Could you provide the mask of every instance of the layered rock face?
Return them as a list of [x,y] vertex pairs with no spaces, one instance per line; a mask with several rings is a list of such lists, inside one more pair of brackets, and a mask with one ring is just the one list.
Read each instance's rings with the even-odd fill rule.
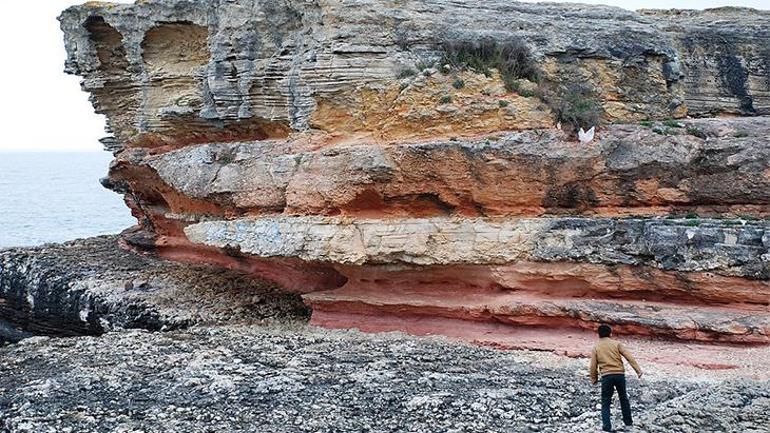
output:
[[639,11],[659,21],[666,33],[670,35],[681,56],[684,69],[695,72],[684,75],[684,81],[687,108],[691,114],[710,115],[727,112],[735,114],[767,113],[770,103],[770,93],[768,89],[768,68],[770,64],[770,48],[767,42],[770,32],[767,25],[768,13],[738,8],[721,8],[702,12],[682,10],[660,11]]
[[[90,4],[69,9],[61,16],[68,52],[67,71],[81,75],[98,112],[106,114],[112,134],[104,143],[117,156],[104,185],[123,194],[141,225],[123,235],[132,248],[180,261],[214,264],[275,281],[285,289],[301,293],[313,310],[312,322],[323,326],[454,334],[462,328],[513,334],[533,330],[586,330],[608,321],[621,333],[689,340],[747,343],[770,343],[770,120],[770,47],[767,36],[770,14],[747,9],[634,13],[615,8],[578,5],[431,1],[224,1],[192,2],[177,0],[126,5]],[[573,129],[600,124],[595,141],[583,144],[572,138]]]

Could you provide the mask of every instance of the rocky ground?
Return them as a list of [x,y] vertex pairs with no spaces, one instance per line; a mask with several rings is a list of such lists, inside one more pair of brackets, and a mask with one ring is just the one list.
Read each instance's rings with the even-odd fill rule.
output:
[[[586,381],[586,359],[522,350],[503,351],[456,343],[446,339],[409,337],[402,334],[366,334],[307,327],[308,311],[299,296],[280,292],[275,285],[223,269],[177,264],[117,249],[116,237],[101,237],[56,245],[0,251],[0,332],[18,343],[0,348],[0,433],[35,432],[306,432],[453,432],[591,432],[599,426],[598,391]],[[770,421],[770,383],[766,376],[767,350],[757,348],[698,345],[635,339],[629,341],[646,368],[645,382],[629,379],[639,432],[766,432]],[[61,335],[94,334],[67,338],[28,337],[32,334]],[[718,366],[697,367],[697,360],[708,361]],[[587,343],[582,341],[575,354],[587,352]],[[683,365],[678,358],[695,360]]]
[[[582,432],[598,430],[598,390],[588,383],[584,362],[540,352],[500,351],[452,343],[445,340],[408,337],[398,334],[366,335],[355,332],[321,330],[294,324],[262,327],[237,326],[187,329],[163,333],[129,331],[94,337],[59,339],[37,337],[0,350],[0,429],[5,433],[32,432],[353,432]],[[698,381],[690,377],[659,377],[651,371],[652,380],[629,379],[638,432],[767,432],[770,421],[770,381]]]
[[220,268],[182,264],[133,253],[119,247],[117,236],[103,236],[58,244],[49,244],[34,248],[16,248],[0,250],[0,340],[18,340],[29,332],[45,335],[65,335],[100,334],[108,330],[137,328],[153,330],[164,330],[184,328],[195,324],[256,323],[272,320],[305,320],[310,314],[298,295],[287,294],[274,284]]

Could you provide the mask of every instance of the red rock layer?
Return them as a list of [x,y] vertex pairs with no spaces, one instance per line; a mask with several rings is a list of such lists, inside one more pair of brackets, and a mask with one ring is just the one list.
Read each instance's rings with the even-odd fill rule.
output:
[[634,267],[563,263],[520,263],[498,267],[473,266],[404,271],[366,268],[347,268],[340,271],[348,277],[348,283],[340,289],[308,294],[303,297],[313,310],[313,324],[345,326],[345,316],[350,315],[348,326],[355,327],[364,317],[378,323],[396,322],[404,318],[419,324],[420,332],[447,334],[442,327],[431,328],[432,319],[439,318],[460,320],[455,325],[469,322],[503,323],[514,327],[594,329],[598,322],[612,323],[618,333],[669,339],[710,342],[763,343],[770,341],[770,287],[767,283],[705,273],[686,273]]
[[[551,352],[572,357],[587,357],[596,341],[595,332],[582,331],[573,328],[512,326],[502,323],[473,321],[425,316],[363,315],[346,312],[342,313],[319,311],[314,314],[311,324],[337,330],[355,328],[365,332],[403,332],[424,336],[437,335],[481,345],[504,349],[520,349]],[[756,381],[770,378],[770,346],[748,346],[744,344],[729,345],[652,339],[641,337],[624,336],[623,340],[633,349],[635,356],[642,364],[655,363],[659,368],[672,374],[679,374],[681,366],[693,367],[704,370],[751,370]]]

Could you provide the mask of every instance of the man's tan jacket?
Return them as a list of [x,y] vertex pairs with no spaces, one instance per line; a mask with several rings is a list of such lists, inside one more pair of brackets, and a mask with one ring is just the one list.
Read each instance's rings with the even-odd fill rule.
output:
[[626,348],[619,342],[610,338],[601,338],[593,350],[589,369],[590,371],[591,382],[595,384],[598,381],[599,375],[616,374],[624,374],[625,370],[622,358],[626,359],[639,376],[641,374],[641,370],[634,358]]

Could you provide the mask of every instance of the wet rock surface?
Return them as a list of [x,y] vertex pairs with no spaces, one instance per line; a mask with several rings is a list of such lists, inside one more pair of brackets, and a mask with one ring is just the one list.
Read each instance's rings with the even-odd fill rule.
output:
[[[478,432],[501,431],[585,432],[599,429],[598,390],[587,383],[586,360],[571,360],[542,353],[519,351],[505,352],[450,343],[439,339],[416,339],[397,334],[373,336],[347,331],[328,331],[293,325],[274,325],[266,328],[240,327],[198,328],[161,333],[133,331],[67,339],[36,338],[0,350],[0,428],[5,432],[243,432],[260,431],[283,432]],[[725,382],[698,381],[690,377],[664,377],[649,369],[646,381],[628,380],[639,432],[764,432],[770,420],[770,383],[738,379]]]
[[0,321],[6,322],[6,333],[0,323],[0,332],[9,340],[17,340],[32,333],[40,335],[66,335],[99,334],[110,329],[133,328],[160,330],[183,328],[196,324],[234,322],[260,322],[266,320],[303,319],[309,314],[299,297],[283,292],[273,284],[238,273],[208,266],[190,266],[136,254],[119,247],[118,236],[105,236],[58,244],[51,244],[33,248],[16,248],[0,250]]

